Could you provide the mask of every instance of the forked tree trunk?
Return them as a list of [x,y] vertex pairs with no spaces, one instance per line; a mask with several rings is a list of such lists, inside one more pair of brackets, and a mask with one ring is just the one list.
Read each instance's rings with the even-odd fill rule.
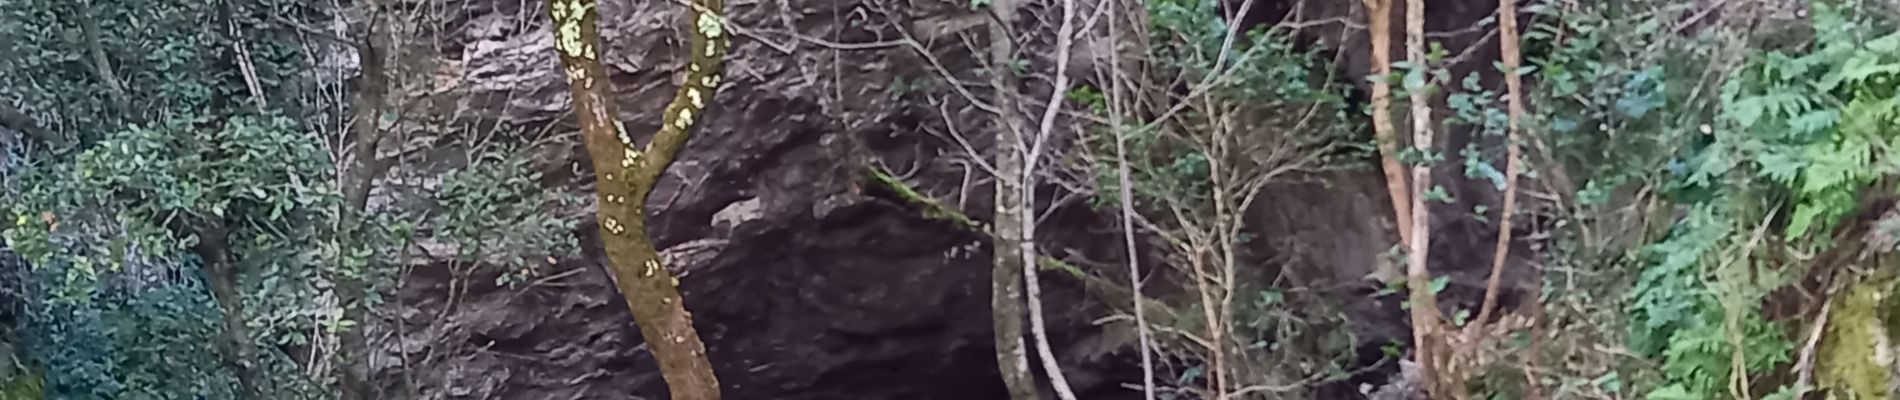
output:
[[690,59],[685,81],[664,112],[662,127],[643,149],[615,118],[611,82],[604,66],[598,61],[606,49],[599,41],[597,0],[554,0],[549,3],[556,43],[595,174],[599,223],[602,240],[617,287],[630,309],[674,399],[711,400],[720,398],[719,383],[677,288],[679,280],[662,264],[658,252],[647,235],[644,205],[654,185],[688,139],[694,126],[717,89],[729,41],[723,15],[723,0],[693,0],[690,6]]

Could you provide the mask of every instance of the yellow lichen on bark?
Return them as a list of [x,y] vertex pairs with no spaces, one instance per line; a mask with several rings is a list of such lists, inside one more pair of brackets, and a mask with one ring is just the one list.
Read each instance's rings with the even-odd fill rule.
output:
[[673,399],[718,400],[721,391],[707,355],[677,290],[678,279],[662,265],[656,248],[647,236],[644,205],[653,186],[686,142],[699,116],[715,92],[728,43],[722,23],[723,0],[694,0],[690,12],[692,19],[691,56],[687,78],[665,110],[661,128],[643,149],[615,117],[611,85],[605,67],[597,61],[601,51],[596,0],[551,0],[549,14],[553,21],[556,46],[568,77],[573,104],[598,181],[596,186],[602,243],[619,289],[659,366]]

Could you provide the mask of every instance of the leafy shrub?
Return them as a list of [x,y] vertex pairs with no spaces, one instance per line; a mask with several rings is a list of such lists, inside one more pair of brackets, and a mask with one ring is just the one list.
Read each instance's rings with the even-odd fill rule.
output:
[[458,261],[505,266],[506,270],[497,278],[501,284],[523,281],[540,273],[537,266],[547,264],[544,260],[568,255],[579,248],[572,235],[574,222],[550,215],[546,207],[571,198],[549,194],[540,185],[540,173],[532,168],[531,160],[519,156],[517,152],[497,150],[483,153],[466,167],[451,173],[445,178],[437,200],[443,211],[438,223],[436,236],[456,244]]
[[308,301],[317,294],[316,230],[334,209],[335,196],[330,193],[328,161],[317,140],[291,127],[287,120],[241,116],[218,121],[202,118],[169,120],[152,127],[134,126],[108,136],[73,163],[47,165],[28,175],[12,228],[6,232],[9,247],[25,255],[35,273],[39,298],[25,300],[34,307],[25,320],[36,358],[44,365],[58,365],[46,376],[48,393],[60,398],[169,399],[193,394],[230,399],[232,378],[221,352],[222,316],[204,283],[201,264],[185,250],[193,238],[167,228],[167,221],[182,218],[212,218],[232,227],[231,251],[237,257],[252,337],[265,347],[303,344],[316,312]]

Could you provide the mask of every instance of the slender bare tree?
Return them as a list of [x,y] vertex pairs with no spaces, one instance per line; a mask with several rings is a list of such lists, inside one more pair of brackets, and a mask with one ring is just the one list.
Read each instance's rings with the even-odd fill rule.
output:
[[996,170],[992,283],[992,314],[998,367],[1011,398],[1015,400],[1039,399],[1031,373],[1023,335],[1025,312],[1024,307],[1023,280],[1025,269],[1033,267],[1034,263],[1026,263],[1022,252],[1027,239],[1023,230],[1026,224],[1033,224],[1033,219],[1025,214],[1023,191],[1024,153],[1027,149],[1019,139],[1028,128],[1028,122],[1014,111],[1018,109],[1017,89],[1021,82],[1009,67],[1015,56],[1015,44],[1010,24],[1017,19],[1019,0],[994,0],[991,5],[993,19],[989,25],[989,64],[992,89],[998,109],[993,124],[998,131],[995,137],[994,164]]
[[1522,96],[1521,59],[1515,0],[1499,0],[1496,14],[1499,21],[1501,58],[1506,85],[1507,102],[1506,173],[1506,186],[1498,224],[1498,235],[1493,256],[1493,260],[1484,298],[1474,327],[1483,326],[1496,307],[1503,270],[1508,257],[1513,233],[1513,219],[1517,206],[1517,196],[1520,174],[1520,150],[1518,144],[1520,136],[1521,120],[1525,112]]
[[1143,378],[1141,386],[1145,400],[1155,400],[1156,396],[1151,332],[1143,303],[1140,255],[1137,244],[1136,235],[1133,182],[1128,159],[1127,134],[1122,117],[1129,109],[1125,75],[1121,65],[1123,38],[1120,24],[1124,7],[1129,14],[1139,12],[1139,2],[1134,6],[1127,6],[1121,1],[1111,1],[1115,13],[1108,18],[1109,42],[1113,51],[1107,52],[1109,74],[1105,79],[1108,83],[1109,131],[1115,137],[1115,157],[1117,174],[1119,215],[1127,257],[1127,268],[1132,302],[1131,307],[1136,326]]
[[[1411,168],[1411,236],[1408,241],[1407,288],[1409,293],[1414,343],[1414,354],[1421,376],[1426,378],[1428,391],[1435,398],[1452,397],[1444,394],[1451,390],[1439,374],[1440,361],[1444,355],[1439,331],[1442,318],[1437,308],[1436,297],[1431,288],[1428,264],[1430,237],[1430,216],[1427,195],[1433,187],[1429,157],[1423,158]],[[1430,103],[1430,89],[1426,87],[1409,87],[1408,92],[1411,112],[1412,146],[1417,154],[1425,155],[1434,151],[1434,120]],[[1415,70],[1408,73],[1423,74],[1428,62],[1423,29],[1425,7],[1422,0],[1406,0],[1405,36],[1406,60]]]
[[[1056,66],[1053,72],[1054,84],[1039,126],[1029,138],[1022,138],[1030,147],[1021,174],[1020,199],[1022,240],[1020,244],[1030,326],[1044,370],[1057,397],[1063,400],[1076,400],[1076,396],[1068,383],[1050,344],[1042,310],[1040,283],[1037,269],[1036,226],[1039,219],[1036,213],[1035,198],[1036,177],[1040,159],[1049,144],[1049,137],[1053,135],[1065,96],[1068,92],[1070,84],[1068,70],[1075,26],[1075,0],[1060,0],[1062,16],[1056,39]],[[1001,94],[1009,97],[1015,93]]]

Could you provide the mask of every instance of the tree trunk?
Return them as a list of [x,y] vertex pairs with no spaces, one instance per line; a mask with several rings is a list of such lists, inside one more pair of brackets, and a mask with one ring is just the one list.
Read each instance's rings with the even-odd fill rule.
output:
[[[88,56],[88,63],[92,67],[95,78],[99,79],[103,85],[111,106],[116,114],[123,118],[138,121],[130,117],[132,112],[126,91],[116,74],[109,59],[97,20],[98,16],[92,13],[88,14],[79,18]],[[98,9],[96,4],[87,4],[82,11],[94,11]]]
[[1016,91],[1019,81],[1010,68],[1015,52],[1010,26],[1016,18],[1018,0],[994,0],[991,6],[996,18],[989,26],[991,83],[999,113],[995,121],[995,162],[996,170],[995,203],[992,281],[992,312],[996,353],[999,370],[1011,399],[1016,400],[1038,399],[1025,348],[1023,335],[1025,314],[1022,281],[1025,268],[1023,253],[1025,210],[1022,206],[1023,146],[1020,135],[1028,126],[1017,113]]
[[1500,38],[1501,61],[1504,68],[1508,102],[1506,149],[1506,187],[1498,224],[1498,235],[1494,250],[1491,272],[1477,319],[1471,324],[1473,331],[1486,324],[1496,307],[1500,290],[1501,278],[1513,236],[1513,219],[1517,207],[1516,202],[1520,173],[1520,154],[1519,143],[1522,116],[1525,112],[1521,77],[1517,72],[1520,68],[1521,62],[1515,0],[1499,0],[1498,11]]
[[198,241],[194,246],[194,252],[201,258],[209,285],[222,312],[224,328],[221,333],[221,338],[224,342],[226,361],[237,376],[241,393],[240,398],[263,398],[257,370],[258,366],[255,348],[248,332],[240,287],[240,273],[230,252],[228,240],[228,230],[220,221],[202,221],[179,232],[197,235]]
[[642,150],[614,116],[610,78],[598,58],[605,51],[599,40],[597,0],[550,1],[550,15],[555,25],[556,43],[570,86],[570,92],[597,179],[596,187],[601,236],[616,283],[661,370],[673,399],[714,400],[721,397],[717,379],[677,288],[679,280],[661,263],[657,250],[647,235],[644,205],[653,186],[684,145],[700,113],[715,94],[729,41],[723,21],[723,0],[692,0],[689,70],[685,82],[665,110],[662,128]]
[[[1412,167],[1411,218],[1412,234],[1409,240],[1407,289],[1409,293],[1414,342],[1415,359],[1432,398],[1463,398],[1449,393],[1462,392],[1442,379],[1440,368],[1446,349],[1441,346],[1439,331],[1441,318],[1430,283],[1431,279],[1427,263],[1430,238],[1430,211],[1426,195],[1433,187],[1430,162],[1422,161]],[[1430,154],[1434,149],[1433,116],[1429,101],[1429,88],[1409,88],[1413,142],[1413,148],[1420,154]],[[1429,68],[1423,30],[1424,9],[1423,0],[1406,0],[1406,59],[1415,68]]]
[[[1022,268],[1030,327],[1044,371],[1056,396],[1063,400],[1076,400],[1076,396],[1069,384],[1050,343],[1042,307],[1038,268],[1035,267],[1037,257],[1036,240],[1036,223],[1039,219],[1035,206],[1036,171],[1040,163],[1040,155],[1045,152],[1069,86],[1068,66],[1070,58],[1075,15],[1075,0],[1061,0],[1062,20],[1057,31],[1054,79],[1054,85],[1039,125],[1030,137],[1023,137],[1030,148],[1020,173],[1019,200],[1020,212],[1016,213],[1020,218],[1022,239],[1020,243]],[[1001,95],[1014,97],[1017,93],[1009,92]]]
[[[1156,400],[1155,372],[1153,364],[1152,339],[1142,296],[1142,280],[1140,270],[1140,256],[1133,217],[1135,213],[1131,174],[1127,154],[1127,135],[1124,131],[1122,117],[1130,107],[1123,105],[1130,100],[1125,93],[1122,65],[1123,53],[1118,50],[1109,52],[1109,132],[1115,136],[1115,153],[1118,184],[1118,196],[1119,217],[1128,261],[1127,265],[1132,311],[1135,321],[1142,372],[1142,390],[1144,400]],[[1123,43],[1122,32],[1118,23],[1122,20],[1122,16],[1110,16],[1108,20],[1109,42],[1120,48]],[[1119,12],[1124,3],[1115,0],[1113,7],[1115,12]],[[1137,2],[1128,12],[1141,12]]]
[[1401,243],[1410,243],[1412,235],[1411,219],[1412,211],[1405,169],[1398,160],[1399,144],[1391,119],[1391,90],[1388,78],[1391,73],[1391,0],[1364,0],[1367,10],[1374,76],[1371,89],[1371,113],[1376,143],[1381,155],[1381,165],[1395,217],[1394,221]]
[[[347,261],[368,245],[363,217],[375,179],[386,170],[387,165],[376,158],[383,133],[380,124],[384,110],[388,80],[383,67],[383,54],[373,41],[375,23],[370,23],[371,29],[363,34],[356,44],[362,71],[352,101],[354,139],[351,143],[351,162],[341,191],[344,202],[336,240],[340,250],[340,261],[332,275],[345,320],[356,324],[340,333],[339,364],[336,372],[342,400],[371,400],[369,352],[364,331],[367,327],[368,265],[375,263],[373,258],[360,268]],[[380,15],[379,10],[372,10],[371,15]]]

